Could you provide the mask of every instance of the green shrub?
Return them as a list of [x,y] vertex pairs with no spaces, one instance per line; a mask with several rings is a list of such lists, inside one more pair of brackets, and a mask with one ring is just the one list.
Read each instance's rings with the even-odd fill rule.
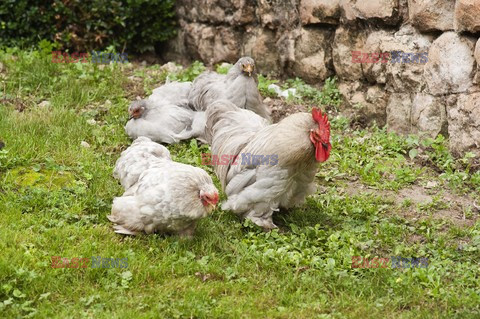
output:
[[140,52],[152,50],[156,44],[166,40],[175,34],[174,11],[174,0],[118,0],[114,1],[92,0],[83,1],[79,0],[64,1],[56,0],[39,1],[35,0],[5,0],[0,3],[0,46],[8,46],[31,47],[36,46],[40,40],[45,39],[59,43],[61,49],[68,49],[81,52],[113,46],[117,51]]

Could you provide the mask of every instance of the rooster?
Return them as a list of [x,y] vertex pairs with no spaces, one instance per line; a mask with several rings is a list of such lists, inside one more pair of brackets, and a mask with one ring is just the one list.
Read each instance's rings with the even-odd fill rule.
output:
[[143,231],[148,234],[156,232],[175,233],[184,236],[192,236],[198,219],[203,218],[214,209],[219,199],[218,192],[212,181],[211,177],[202,169],[188,165],[171,161],[169,151],[162,145],[154,143],[149,139],[144,137],[135,141],[132,146],[123,152],[116,164],[115,175],[126,189],[125,193],[120,197],[116,197],[113,202],[111,213],[107,218],[115,224],[114,229],[116,233],[131,235],[136,235]]
[[227,99],[238,107],[252,111],[267,119],[270,119],[270,110],[263,103],[257,85],[257,77],[254,60],[249,57],[242,57],[233,65],[226,75],[224,75],[209,71],[203,73],[196,78],[189,93],[188,98],[190,105],[197,110],[204,111],[208,108],[210,104],[220,99]]
[[228,162],[213,162],[215,171],[228,198],[222,205],[222,209],[231,210],[237,214],[252,221],[266,230],[270,230],[277,227],[272,220],[272,214],[280,208],[289,208],[302,203],[307,195],[313,194],[316,189],[314,181],[318,162],[323,162],[328,159],[332,147],[330,141],[330,126],[327,116],[322,114],[320,110],[314,108],[311,113],[298,113],[288,116],[278,123],[269,125],[267,121],[250,111],[240,109],[228,101],[223,100],[211,104],[206,112],[207,121],[206,132],[207,141],[211,144],[212,156],[219,158],[226,155]]

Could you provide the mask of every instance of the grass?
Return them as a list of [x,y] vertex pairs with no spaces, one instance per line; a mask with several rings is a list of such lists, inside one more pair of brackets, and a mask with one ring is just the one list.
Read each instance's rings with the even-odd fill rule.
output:
[[[448,153],[445,139],[422,141],[413,136],[404,138],[377,128],[353,130],[342,115],[331,115],[333,152],[330,159],[319,167],[317,178],[320,190],[301,207],[275,217],[282,230],[265,233],[230,213],[218,210],[199,223],[196,236],[192,239],[156,235],[133,238],[115,235],[107,218],[113,197],[122,194],[122,189],[112,176],[113,166],[121,151],[131,143],[124,133],[130,76],[140,77],[147,93],[167,79],[191,80],[205,68],[199,62],[175,74],[168,74],[156,66],[144,68],[130,65],[52,64],[47,49],[28,53],[15,49],[0,52],[0,61],[4,67],[0,74],[0,139],[7,144],[0,152],[0,248],[3,253],[0,263],[0,313],[3,318],[34,317],[157,318],[478,318],[480,314],[479,262],[480,254],[480,224],[477,211],[464,207],[468,224],[458,224],[455,219],[437,217],[442,212],[453,208],[443,194],[479,201],[480,175],[472,169],[473,156],[456,159]],[[402,269],[360,269],[351,267],[352,256],[375,257],[428,257],[430,265],[426,268]],[[51,256],[128,258],[128,268],[94,269],[52,269]],[[213,176],[212,168],[200,165],[200,154],[209,149],[193,140],[169,147],[175,160],[201,166]],[[340,101],[330,80],[327,91],[312,91],[301,100],[308,105],[326,93],[336,106]],[[431,193],[432,202],[419,202],[412,198],[401,198],[399,194],[414,187]],[[435,181],[436,187],[428,190],[423,186],[429,181]],[[50,101],[49,106],[37,106],[43,101]],[[91,147],[80,146],[83,140]]]

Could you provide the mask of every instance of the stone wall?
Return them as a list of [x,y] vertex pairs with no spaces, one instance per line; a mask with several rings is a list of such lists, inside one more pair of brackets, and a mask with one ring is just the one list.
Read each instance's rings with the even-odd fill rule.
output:
[[[235,62],[239,56],[249,55],[254,58],[261,73],[301,77],[309,83],[320,84],[328,77],[335,75],[340,79],[339,87],[346,100],[346,111],[352,111],[365,122],[374,120],[380,125],[387,124],[389,129],[404,134],[412,133],[433,136],[439,133],[450,136],[451,150],[459,154],[468,151],[480,152],[480,0],[241,0],[177,0],[177,12],[180,28],[178,36],[169,43],[164,57],[173,60],[201,60],[210,65],[226,61]],[[352,63],[352,50],[364,53],[381,53],[395,51],[414,53],[428,53],[425,63],[380,63]]]

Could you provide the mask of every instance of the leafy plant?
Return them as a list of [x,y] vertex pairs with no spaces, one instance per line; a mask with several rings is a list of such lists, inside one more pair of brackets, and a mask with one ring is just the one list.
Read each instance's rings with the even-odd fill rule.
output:
[[33,0],[7,0],[0,3],[0,46],[34,47],[43,38],[59,44],[57,48],[64,50],[69,49],[73,51],[83,52],[113,46],[119,51],[136,52],[152,51],[157,44],[170,38],[175,34],[174,11],[174,0],[122,0],[107,2],[99,0],[85,1],[67,1],[51,0],[44,2]]
[[429,138],[422,141],[422,145],[427,148],[427,154],[432,162],[440,169],[446,171],[452,171],[454,168],[454,158],[450,153],[448,149],[448,145],[446,140],[443,135],[439,134],[435,139]]
[[337,87],[336,82],[336,78],[330,78],[326,79],[325,83],[321,91],[307,84],[301,79],[297,77],[298,78],[292,79],[288,79],[283,87],[285,88],[294,88],[297,90],[296,94],[300,97],[296,98],[297,102],[305,102],[318,105],[328,105],[332,106],[336,109],[341,103],[341,96],[340,92]]
[[230,69],[233,65],[228,63],[223,63],[218,65],[217,65],[215,69],[217,73],[223,74],[227,74]]
[[183,82],[188,81],[192,81],[199,75],[206,70],[206,68],[202,62],[198,61],[194,61],[188,68],[184,69],[177,73],[165,73],[165,77],[168,77],[169,80],[174,81],[178,81]]
[[264,76],[260,74],[259,76],[258,74],[258,88],[262,96],[266,97],[270,96],[271,97],[277,97],[276,93],[272,90],[268,88],[269,85],[278,83],[279,81],[268,76]]

